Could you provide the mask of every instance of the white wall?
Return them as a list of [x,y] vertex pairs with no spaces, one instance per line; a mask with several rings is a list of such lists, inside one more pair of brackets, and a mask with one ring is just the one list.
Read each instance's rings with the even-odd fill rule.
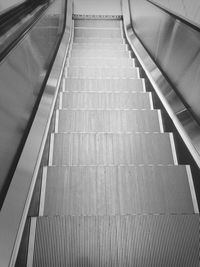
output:
[[90,15],[121,15],[121,11],[120,0],[74,0],[74,12],[75,14]]
[[162,5],[167,8],[171,11],[177,13],[175,14],[181,15],[185,18],[199,25],[200,25],[200,0],[152,0],[155,2]]

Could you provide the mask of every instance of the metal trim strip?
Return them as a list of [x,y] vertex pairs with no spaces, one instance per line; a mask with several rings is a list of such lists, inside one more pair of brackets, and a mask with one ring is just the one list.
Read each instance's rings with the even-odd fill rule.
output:
[[39,216],[43,216],[44,214],[45,197],[46,192],[46,188],[47,174],[47,167],[44,167],[43,169],[42,180],[41,193],[40,200],[39,215]]
[[34,249],[35,239],[35,235],[37,222],[36,217],[32,217],[31,220],[30,232],[29,237],[28,251],[27,262],[27,267],[32,267],[33,265]]
[[199,210],[196,196],[194,185],[192,176],[191,169],[189,165],[186,165],[186,170],[187,172],[189,185],[192,198],[192,200],[194,208],[194,212],[197,214],[199,214]]

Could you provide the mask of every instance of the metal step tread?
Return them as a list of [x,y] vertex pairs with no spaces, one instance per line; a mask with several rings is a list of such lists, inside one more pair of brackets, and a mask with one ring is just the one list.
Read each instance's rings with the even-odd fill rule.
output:
[[114,29],[114,28],[110,30],[111,29],[98,29],[98,30],[91,28],[85,29],[81,29],[75,28],[74,33],[74,37],[82,37],[87,38],[85,37],[108,38],[122,38],[122,33],[120,28],[118,29]]
[[104,165],[106,164],[110,165],[121,164],[151,164],[155,165],[164,164],[177,164],[177,162],[173,140],[173,135],[168,133],[57,133],[51,135],[51,142],[49,160],[49,166],[54,165],[58,166],[67,165]]
[[72,49],[76,50],[81,49],[100,49],[102,50],[107,49],[122,50],[126,50],[128,49],[128,45],[124,44],[105,44],[107,43],[101,44],[97,43],[91,44],[92,43],[87,44],[77,43],[73,43],[72,48]]
[[45,183],[45,191],[41,201],[40,216],[65,215],[114,215],[119,214],[123,215],[130,214],[167,214],[174,213],[181,214],[185,213],[190,214],[194,214],[194,208],[188,178],[189,166],[100,166],[73,166],[71,167],[45,167],[43,173],[43,183]]
[[116,43],[116,44],[118,43],[123,44],[125,43],[125,39],[121,37],[115,38],[111,37],[113,38],[110,38],[106,37],[108,38],[92,37],[94,38],[90,37],[74,37],[74,43],[97,43],[99,44],[103,43],[101,44],[108,43]]
[[124,50],[125,51],[121,50],[103,49],[81,49],[83,50],[77,49],[75,49],[70,52],[70,57],[73,58],[75,57],[92,58],[90,57],[95,58],[93,57],[98,58],[115,58],[119,57],[120,58],[131,58],[131,54],[130,51]]
[[130,92],[144,92],[145,90],[144,84],[144,80],[142,79],[112,79],[107,78],[107,79],[103,78],[99,79],[91,78],[68,78],[63,80],[64,83],[63,88],[64,91],[80,91],[80,92],[84,91],[113,92],[117,91]]
[[101,132],[161,132],[161,127],[159,119],[159,112],[161,111],[155,110],[71,110],[64,109],[60,110],[57,110],[56,119],[56,132]]
[[102,78],[106,77],[113,78],[118,78],[116,79],[123,78],[140,78],[139,68],[131,67],[133,68],[114,68],[110,67],[106,68],[101,68],[95,67],[97,68],[91,67],[67,67],[65,70],[65,77],[87,77]]
[[115,28],[119,29],[121,25],[121,21],[119,20],[94,20],[90,19],[86,20],[82,19],[75,19],[74,22],[74,27],[80,27],[97,28]]
[[72,57],[74,58],[69,58],[67,65],[71,67],[77,66],[82,67],[106,67],[104,68],[113,67],[120,67],[124,68],[129,67],[134,67],[135,65],[135,60],[130,58],[113,58],[111,57],[103,58],[89,57],[91,58],[83,57]]
[[[76,216],[46,217],[32,218],[31,227],[30,248],[28,258],[30,266],[48,267],[59,266],[117,266],[164,266],[168,267],[175,266],[185,267],[192,266],[198,266],[199,262],[199,217],[195,215],[131,215],[125,216],[90,216],[80,217]],[[35,240],[35,247],[31,245]]]
[[136,109],[153,109],[152,97],[151,93],[137,92],[110,92],[103,91],[105,92],[66,92],[60,93],[60,108],[75,108],[80,109],[78,108],[99,109]]

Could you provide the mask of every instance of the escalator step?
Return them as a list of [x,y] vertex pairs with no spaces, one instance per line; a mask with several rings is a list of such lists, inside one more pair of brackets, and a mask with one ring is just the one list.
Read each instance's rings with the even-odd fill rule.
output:
[[80,78],[107,78],[126,78],[139,78],[139,69],[137,68],[102,68],[84,67],[67,67],[65,71],[65,77]]
[[61,215],[114,215],[119,214],[123,215],[128,214],[164,214],[175,213],[179,214],[186,213],[194,213],[194,209],[191,196],[186,167],[184,166],[144,166],[140,167],[136,166],[101,167],[95,166],[91,167],[85,166],[79,167],[46,167],[45,173],[46,187],[45,201],[41,204],[44,206],[44,216]]
[[125,42],[126,41],[122,38],[121,37],[117,38],[116,37],[114,38],[100,38],[98,35],[97,37],[93,37],[92,39],[92,37],[88,38],[89,37],[74,37],[74,43],[99,43],[97,44],[105,43],[109,43],[114,44],[112,43],[124,44]]
[[87,59],[88,58],[100,58],[104,57],[115,58],[130,58],[130,51],[122,50],[102,49],[75,49],[71,51],[71,57],[79,57],[77,58],[83,57]]
[[33,254],[33,267],[74,266],[81,266],[85,267],[92,266],[120,266],[145,266],[186,267],[190,266],[197,267],[199,264],[199,236],[197,235],[199,228],[199,215],[139,215],[130,216],[126,216],[78,217],[71,216],[41,217],[36,220],[35,244]]
[[125,92],[144,92],[144,88],[143,81],[142,79],[93,79],[73,78],[66,78],[68,79],[64,79],[64,91],[81,91],[79,92],[87,91],[108,92],[116,92],[120,91]]
[[125,44],[105,44],[107,43],[103,44],[95,43],[83,44],[75,43],[72,45],[72,49],[76,50],[79,49],[92,49],[90,50],[97,49],[101,49],[103,50],[108,49],[112,50],[110,49],[117,50],[124,50],[122,51],[128,50],[128,46]]
[[99,133],[62,133],[57,134],[52,134],[51,142],[52,144],[50,156],[49,164],[58,166],[65,165],[95,165],[99,164],[101,165],[132,164],[153,164],[157,165],[162,164],[174,164],[175,162],[173,151],[172,151],[170,134],[164,133],[147,133],[125,134]]
[[63,92],[60,97],[61,104],[60,107],[63,108],[71,108],[75,109],[75,108],[79,109],[83,108],[94,109],[151,109],[152,107],[152,101],[151,94],[149,93],[138,92],[132,93],[108,93],[104,92],[102,93],[90,92],[86,93],[82,92]]
[[83,38],[102,38],[100,39],[107,38],[121,38],[122,36],[121,29],[101,29],[101,28],[97,30],[96,28],[81,29],[77,28],[76,28],[74,32],[74,37]]
[[105,58],[95,58],[89,57],[91,58],[77,57],[72,57],[74,58],[69,58],[69,63],[68,63],[70,67],[76,67],[74,66],[85,67],[100,67],[98,68],[107,67],[119,67],[126,68],[133,67],[135,66],[135,62],[134,59],[124,58],[109,58],[111,57]]
[[74,26],[75,28],[80,27],[97,28],[120,28],[121,21],[119,20],[109,20],[87,19],[75,19],[74,22]]
[[57,119],[57,127],[56,131],[61,132],[160,132],[161,128],[159,122],[159,114],[158,110],[96,110],[57,110],[58,114]]

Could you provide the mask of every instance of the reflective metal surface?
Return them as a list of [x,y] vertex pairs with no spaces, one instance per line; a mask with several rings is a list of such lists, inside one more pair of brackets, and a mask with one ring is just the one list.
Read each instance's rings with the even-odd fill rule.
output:
[[160,66],[178,92],[186,103],[187,107],[191,108],[192,112],[200,119],[200,66],[200,32],[195,30],[171,16],[151,3],[144,0],[130,0],[131,16],[135,32],[151,54],[154,59]]
[[0,123],[1,127],[0,132],[0,202],[2,203],[7,186],[7,181],[11,179],[7,177],[19,146],[25,131],[36,101],[40,92],[41,88],[49,67],[54,52],[60,36],[64,18],[64,14],[60,17],[59,10],[55,10],[55,6],[58,6],[57,9],[63,10],[63,5],[61,0],[59,0],[47,9],[43,16],[19,44],[7,56],[0,64]]
[[[25,222],[32,195],[43,150],[59,86],[65,59],[69,43],[71,31],[72,5],[72,1],[68,1],[66,30],[61,43],[52,69],[39,106],[28,137],[19,161],[0,214],[0,266],[14,266]],[[32,33],[33,35],[26,37],[22,52],[18,47],[14,52],[16,53],[14,57],[9,57],[5,65],[5,70],[2,66],[0,77],[4,82],[3,84],[7,91],[4,92],[0,99],[11,98],[12,101],[9,107],[2,101],[3,108],[1,113],[7,117],[3,118],[4,123],[8,128],[12,125],[10,121],[17,121],[12,132],[16,129],[15,139],[18,143],[32,109],[34,101],[38,94],[38,84],[41,84],[48,69],[48,65],[45,59],[50,56],[58,36],[61,32],[63,18],[65,9],[63,7],[64,1],[60,0],[55,2],[56,6],[53,5],[43,23],[43,25],[38,26],[36,31]],[[49,27],[48,20],[52,20],[56,22],[55,27]],[[11,144],[13,136],[9,135],[10,140],[10,151],[16,143]],[[60,18],[61,15],[61,22],[55,18]],[[10,115],[10,118],[7,125],[7,119]],[[24,71],[28,74],[24,77]],[[11,111],[7,111],[10,106]],[[14,106],[15,102],[19,105]],[[1,77],[3,73],[5,77]],[[11,73],[14,75],[7,75]]]
[[[131,8],[131,15],[134,29],[149,51],[154,55],[154,59],[160,64],[167,73],[172,81],[177,87],[179,91],[192,107],[194,112],[199,115],[200,100],[199,87],[199,70],[198,61],[200,49],[198,41],[200,36],[199,33],[195,32],[175,21],[169,20],[168,15],[164,14],[157,9],[152,8],[150,3],[142,0],[132,0],[134,1],[123,0],[122,3],[124,22],[124,27],[127,38],[131,46],[146,74],[176,127],[191,153],[197,164],[200,168],[200,128],[188,110],[183,104],[180,98],[165,78],[140,41],[132,30],[129,8]],[[192,42],[193,46],[189,47]]]
[[6,0],[8,1],[1,0],[0,3],[0,15],[5,12],[11,9],[12,8],[17,6],[21,4],[27,0]]

